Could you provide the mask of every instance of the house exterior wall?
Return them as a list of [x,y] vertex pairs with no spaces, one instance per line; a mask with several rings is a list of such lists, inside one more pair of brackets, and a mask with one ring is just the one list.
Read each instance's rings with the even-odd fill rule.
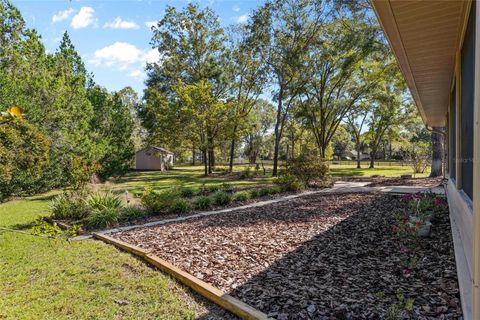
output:
[[448,117],[449,121],[448,140],[449,144],[448,169],[447,177],[449,178],[446,188],[450,211],[452,230],[462,304],[465,319],[480,319],[480,199],[474,196],[480,193],[480,167],[479,163],[480,135],[479,123],[480,115],[480,49],[479,28],[480,6],[473,0],[470,8],[470,12],[465,21],[465,28],[455,60],[455,74],[452,80],[452,87]]

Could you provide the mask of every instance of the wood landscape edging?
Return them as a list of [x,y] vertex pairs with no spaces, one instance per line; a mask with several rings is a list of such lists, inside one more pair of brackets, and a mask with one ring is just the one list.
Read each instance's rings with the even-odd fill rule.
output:
[[227,294],[222,291],[182,270],[176,267],[170,263],[158,257],[139,247],[111,237],[101,233],[92,233],[93,238],[103,241],[125,251],[133,254],[141,258],[158,269],[166,273],[198,293],[202,296],[243,319],[253,320],[254,319],[270,319],[266,314],[258,310],[236,298]]

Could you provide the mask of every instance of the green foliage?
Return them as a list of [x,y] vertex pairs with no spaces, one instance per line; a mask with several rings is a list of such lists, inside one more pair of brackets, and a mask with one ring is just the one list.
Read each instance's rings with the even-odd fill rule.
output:
[[147,212],[141,208],[132,206],[128,206],[120,210],[119,216],[119,220],[126,221],[134,220],[143,218],[147,216]]
[[31,193],[38,191],[38,187],[43,171],[50,162],[48,151],[50,147],[50,142],[47,137],[32,125],[25,120],[20,120],[6,124],[0,124],[0,201],[12,195],[19,195]]
[[295,177],[300,181],[307,186],[315,182],[321,182],[325,180],[329,169],[327,164],[321,160],[318,156],[313,154],[303,153],[288,163],[287,173]]
[[89,207],[93,209],[102,209],[107,208],[117,212],[124,207],[121,199],[117,196],[112,193],[108,192],[106,193],[95,193],[90,195],[87,201]]
[[245,191],[239,191],[241,192],[236,192],[233,196],[233,200],[236,201],[246,201],[250,199],[251,194],[249,192]]
[[157,192],[151,189],[147,189],[144,193],[141,198],[142,205],[152,214],[158,214],[167,210],[172,207],[175,202],[180,198],[180,192],[176,189],[170,189]]
[[193,202],[195,207],[195,208],[203,210],[205,209],[209,209],[210,208],[212,204],[212,200],[207,196],[199,196],[195,198]]
[[182,197],[186,198],[190,198],[194,196],[195,194],[195,190],[192,188],[187,187],[183,187],[180,189],[180,193]]
[[231,193],[230,195],[229,193],[222,191],[217,191],[213,196],[213,198],[214,204],[219,205],[227,205],[231,203],[232,199]]
[[269,189],[271,188],[265,187],[264,188],[260,188],[258,191],[259,196],[264,196],[269,195],[271,190]]
[[281,187],[279,186],[273,186],[269,188],[269,193],[272,194],[277,194],[282,192]]
[[255,198],[259,197],[259,189],[257,188],[253,188],[255,189],[251,189],[250,192],[250,196],[251,198]]
[[173,212],[178,213],[184,213],[189,211],[190,209],[190,204],[187,200],[180,198],[178,198],[174,200],[169,209]]
[[97,228],[99,229],[111,227],[117,224],[119,217],[119,212],[115,208],[109,207],[98,207],[96,208],[92,208],[92,211],[86,220],[88,225],[93,228]]
[[89,214],[91,210],[87,202],[87,195],[86,191],[78,191],[76,192],[65,192],[55,197],[51,202],[52,218],[62,220],[64,219],[69,220],[80,220],[86,218]]
[[277,178],[275,182],[281,189],[281,191],[286,192],[288,191],[293,192],[297,192],[302,191],[305,187],[303,183],[296,177],[292,175],[283,175]]
[[41,217],[37,217],[34,221],[33,226],[31,232],[34,235],[41,235],[50,237],[54,238],[59,236],[63,234],[63,230],[59,228],[56,224],[53,225],[44,221]]

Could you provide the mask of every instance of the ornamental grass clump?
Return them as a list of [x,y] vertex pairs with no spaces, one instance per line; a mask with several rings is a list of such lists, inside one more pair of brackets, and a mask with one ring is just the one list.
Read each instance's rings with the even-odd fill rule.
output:
[[175,200],[170,207],[170,211],[177,213],[184,213],[189,211],[190,209],[190,204],[187,200],[180,198],[179,198]]
[[87,217],[90,213],[90,209],[86,200],[87,192],[85,191],[77,191],[75,192],[65,192],[55,197],[52,201],[50,205],[52,212],[52,218],[62,220],[70,220],[74,221],[83,219]]
[[144,193],[141,198],[141,202],[145,209],[151,214],[160,214],[168,211],[179,198],[181,198],[181,195],[178,189],[169,189],[161,191],[156,191],[151,189],[147,189]]
[[241,191],[234,194],[233,199],[235,201],[246,201],[250,199],[250,193],[246,191]]
[[218,205],[227,205],[231,203],[232,199],[232,195],[224,191],[218,191],[214,194],[213,199],[215,204]]
[[211,199],[207,196],[198,196],[198,197],[193,200],[193,201],[195,208],[203,210],[211,207],[212,203]]

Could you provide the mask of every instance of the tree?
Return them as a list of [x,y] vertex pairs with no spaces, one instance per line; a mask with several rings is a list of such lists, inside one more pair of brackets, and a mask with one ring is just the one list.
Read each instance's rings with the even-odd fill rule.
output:
[[309,57],[309,79],[304,92],[300,97],[301,107],[300,116],[303,117],[305,125],[312,130],[320,153],[320,157],[325,158],[325,153],[337,129],[348,114],[352,112],[357,104],[364,100],[370,91],[374,87],[385,70],[386,66],[380,62],[385,56],[383,47],[376,45],[375,40],[378,33],[376,25],[370,25],[363,20],[356,18],[336,17],[324,27],[321,34],[314,42],[312,52]]
[[[201,10],[197,4],[190,4],[180,12],[175,7],[167,6],[165,15],[153,29],[152,46],[157,49],[162,59],[162,63],[155,63],[147,65],[148,77],[146,82],[145,99],[146,103],[139,111],[142,121],[152,138],[174,141],[179,145],[190,148],[194,151],[201,142],[196,139],[200,136],[191,132],[190,127],[186,124],[181,122],[175,115],[181,108],[178,104],[178,83],[190,90],[197,86],[208,87],[212,99],[218,101],[227,99],[230,86],[230,65],[228,61],[228,51],[225,45],[226,37],[217,17],[209,7]],[[214,165],[214,141],[209,141],[207,153],[210,162],[209,171]],[[166,117],[160,114],[159,109],[165,111]]]
[[250,164],[255,164],[259,155],[268,154],[271,140],[269,139],[268,132],[271,129],[275,122],[275,110],[271,103],[265,100],[261,99],[256,102],[252,113],[250,113],[248,122],[250,126],[242,140],[245,144],[244,153],[248,158]]
[[222,133],[229,124],[230,114],[231,110],[227,103],[215,98],[212,93],[213,85],[206,81],[202,81],[192,84],[186,84],[180,83],[173,88],[178,96],[178,101],[177,105],[182,106],[177,115],[186,126],[193,136],[199,143],[199,148],[203,153],[204,159],[208,159],[204,164],[205,171],[203,172],[207,175],[212,172],[214,164],[212,160],[212,153],[214,146],[214,142],[218,136]]
[[357,163],[357,168],[361,169],[361,151],[363,143],[362,139],[363,135],[363,131],[364,127],[367,123],[366,123],[369,112],[368,105],[362,104],[347,116],[347,120],[348,128],[354,138],[355,144],[355,149],[357,153],[356,159]]
[[254,12],[249,28],[250,38],[256,39],[257,48],[271,76],[272,84],[275,88],[274,99],[277,103],[276,120],[274,131],[275,140],[273,160],[273,176],[277,176],[279,150],[285,122],[295,99],[302,91],[306,80],[304,76],[306,68],[305,62],[309,52],[311,44],[317,36],[325,18],[324,9],[321,2],[310,0],[289,0],[285,1],[271,0]]
[[260,56],[256,51],[257,43],[255,38],[248,38],[248,29],[242,25],[234,27],[234,33],[230,36],[232,62],[232,66],[231,70],[232,74],[231,86],[232,102],[231,104],[234,109],[233,125],[231,129],[231,137],[229,161],[229,171],[233,172],[233,164],[235,148],[235,143],[243,131],[247,130],[250,125],[249,116],[265,86],[267,80],[265,69]]
[[406,92],[406,88],[404,83],[397,74],[398,70],[390,75],[393,77],[386,77],[383,82],[377,85],[376,90],[373,94],[370,109],[371,107],[368,123],[369,127],[366,133],[370,149],[370,168],[374,168],[374,163],[378,150],[379,146],[387,133],[395,134],[399,125],[411,119],[415,108],[411,99]]
[[443,140],[444,136],[443,132],[443,128],[439,127],[433,127],[431,134],[432,153],[431,168],[430,177],[435,177],[442,176],[443,172]]
[[346,128],[346,125],[341,124],[337,129],[335,133],[332,138],[332,142],[333,152],[334,155],[340,157],[345,156],[348,151],[351,150],[352,144],[352,138],[349,132]]

